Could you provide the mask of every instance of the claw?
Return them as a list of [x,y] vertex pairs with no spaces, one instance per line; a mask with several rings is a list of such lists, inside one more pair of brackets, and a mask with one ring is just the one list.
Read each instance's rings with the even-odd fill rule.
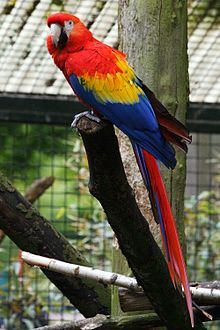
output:
[[72,123],[71,124],[71,128],[76,128],[77,130],[77,124],[79,120],[83,117],[87,117],[89,119],[98,123],[101,121],[100,118],[97,117],[94,113],[87,111],[80,113],[74,116],[74,119]]

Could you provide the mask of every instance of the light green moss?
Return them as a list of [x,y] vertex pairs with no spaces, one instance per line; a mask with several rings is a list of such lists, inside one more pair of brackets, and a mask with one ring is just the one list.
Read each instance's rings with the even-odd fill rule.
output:
[[14,192],[15,190],[15,189],[11,184],[9,180],[1,173],[0,174],[0,191],[3,192]]

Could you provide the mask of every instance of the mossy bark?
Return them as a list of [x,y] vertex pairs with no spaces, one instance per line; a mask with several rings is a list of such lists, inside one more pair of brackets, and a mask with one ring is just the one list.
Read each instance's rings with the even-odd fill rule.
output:
[[105,330],[147,330],[147,329],[151,330],[158,326],[162,324],[162,322],[155,313],[150,313],[152,314],[137,316],[123,316],[115,318],[112,318],[101,315],[97,315],[96,317],[84,320],[68,323],[57,325],[48,326],[37,328],[39,330],[80,330],[85,329],[90,330],[88,329]]
[[[138,75],[158,97],[171,113],[175,115],[181,122],[185,121],[188,98],[188,70],[187,47],[187,1],[181,0],[157,0],[153,1],[149,0],[120,0],[119,22],[120,42],[121,49],[128,55],[128,61],[135,69]],[[186,170],[185,155],[181,152],[177,151],[176,155],[177,159],[177,165],[174,171],[169,171],[163,168],[163,174],[173,210],[177,223],[181,243],[185,251],[184,226],[183,220],[184,210],[185,172]],[[131,156],[129,153],[124,157],[128,159],[127,166],[129,167]],[[153,225],[154,237],[157,237],[157,231]],[[134,186],[137,178],[133,178]],[[141,191],[145,189],[142,186]]]
[[[36,209],[18,192],[4,176],[0,172],[0,227],[11,240],[22,250],[67,262],[83,265],[89,265],[80,252],[73,248],[71,244],[59,233],[58,233],[46,219],[42,217]],[[110,314],[110,290],[103,285],[91,280],[83,280],[52,272],[45,269],[43,271],[48,278],[53,282],[70,301],[84,316],[89,317],[96,315],[97,313]]]
[[[126,259],[121,252],[118,242],[116,237],[114,235],[113,242],[112,263],[112,272],[122,274],[129,276],[131,275],[131,271],[129,267]],[[123,315],[123,312],[121,308],[119,298],[118,287],[112,285],[111,290],[111,295],[112,293],[111,302],[111,316],[115,317],[118,316]]]

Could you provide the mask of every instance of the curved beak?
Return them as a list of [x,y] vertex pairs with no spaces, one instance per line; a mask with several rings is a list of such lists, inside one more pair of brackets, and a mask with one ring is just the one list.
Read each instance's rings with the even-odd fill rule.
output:
[[61,49],[65,46],[68,40],[68,36],[66,32],[65,27],[63,27],[56,23],[52,23],[50,27],[51,35],[53,44],[55,48],[59,47]]
[[61,34],[62,27],[58,24],[55,23],[50,25],[50,31],[52,39],[53,45],[57,48]]

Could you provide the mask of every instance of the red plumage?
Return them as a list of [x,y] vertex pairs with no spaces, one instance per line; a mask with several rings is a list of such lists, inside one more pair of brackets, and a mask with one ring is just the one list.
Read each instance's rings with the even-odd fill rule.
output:
[[149,180],[151,187],[149,191],[154,204],[156,205],[155,198],[158,198],[161,213],[163,221],[164,233],[161,227],[164,249],[167,253],[167,262],[171,278],[174,285],[183,286],[186,297],[187,304],[190,315],[192,326],[194,326],[194,319],[192,309],[191,294],[189,288],[189,286],[185,264],[176,228],[175,222],[165,188],[160,172],[157,162],[153,156],[146,151],[142,149],[143,153],[145,162],[149,176]]

